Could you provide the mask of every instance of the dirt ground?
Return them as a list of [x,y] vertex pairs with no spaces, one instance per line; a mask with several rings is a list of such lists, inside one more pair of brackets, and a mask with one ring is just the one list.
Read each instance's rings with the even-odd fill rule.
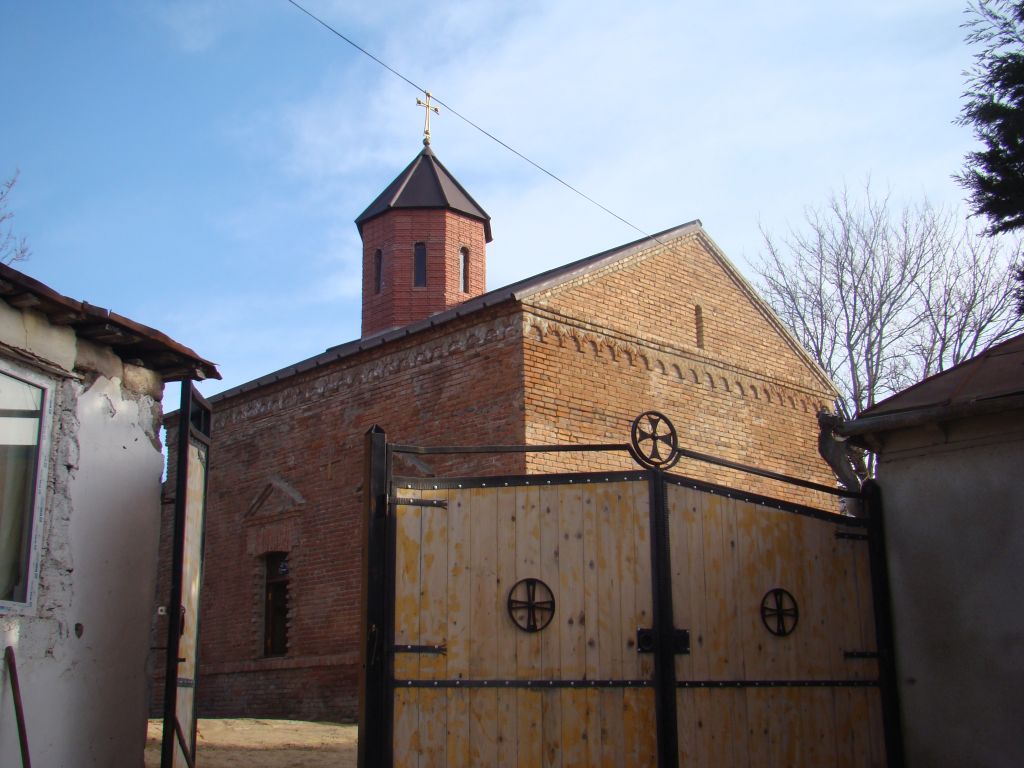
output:
[[[356,768],[357,726],[282,720],[244,719],[200,719],[198,725],[196,768],[329,768]],[[145,768],[159,768],[162,725],[161,720],[150,720],[145,756]]]

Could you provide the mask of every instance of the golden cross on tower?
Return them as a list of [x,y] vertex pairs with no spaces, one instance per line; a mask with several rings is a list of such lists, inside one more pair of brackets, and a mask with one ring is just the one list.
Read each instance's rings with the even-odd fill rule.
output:
[[430,104],[431,94],[429,91],[425,91],[426,101],[417,98],[417,105],[425,108],[425,121],[423,145],[430,145],[430,113],[439,114],[439,108]]

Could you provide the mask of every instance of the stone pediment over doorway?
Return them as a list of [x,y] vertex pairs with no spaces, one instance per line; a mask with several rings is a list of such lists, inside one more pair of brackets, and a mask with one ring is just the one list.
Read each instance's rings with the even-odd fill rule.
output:
[[299,519],[306,500],[300,492],[280,477],[272,474],[265,485],[249,506],[243,516],[243,522],[246,528],[246,546],[248,554],[257,555],[270,551],[287,552],[297,543],[299,535]]

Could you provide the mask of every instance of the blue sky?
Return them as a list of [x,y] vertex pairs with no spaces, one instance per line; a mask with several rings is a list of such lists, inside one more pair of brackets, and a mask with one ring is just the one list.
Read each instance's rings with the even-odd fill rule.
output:
[[[0,179],[21,171],[11,202],[16,233],[29,239],[33,257],[16,267],[72,297],[113,309],[172,336],[218,364],[225,380],[200,386],[207,396],[359,336],[360,244],[353,220],[421,149],[422,117],[415,90],[331,34],[284,0],[26,2],[0,0],[0,36],[6,71],[0,126]],[[759,225],[780,233],[837,188],[871,183],[899,200],[962,206],[963,193],[951,179],[974,142],[969,130],[954,125],[970,57],[960,27],[965,3],[946,0],[710,3],[577,0],[406,3],[304,0],[305,7],[507,143],[649,233],[697,218],[745,274],[760,251]],[[579,198],[443,109],[432,122],[433,150],[491,216],[495,240],[488,250],[489,289],[635,239],[640,234]]]

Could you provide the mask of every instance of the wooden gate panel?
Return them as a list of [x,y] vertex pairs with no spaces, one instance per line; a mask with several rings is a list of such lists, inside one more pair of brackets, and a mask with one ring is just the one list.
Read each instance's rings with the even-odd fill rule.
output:
[[[600,688],[576,687],[487,689],[481,681],[531,681],[646,680],[653,670],[650,656],[636,653],[636,628],[651,625],[650,551],[647,485],[625,481],[617,483],[563,484],[527,487],[429,489],[401,488],[399,495],[417,503],[397,504],[394,513],[395,586],[394,591],[394,749],[396,765],[493,765],[550,766],[593,764],[646,764],[655,760],[654,700],[651,688]],[[509,589],[522,578],[540,578],[552,588],[558,605],[551,625],[539,633],[524,633],[514,626],[505,608]],[[445,506],[424,506],[430,500],[442,501]]]
[[[672,484],[665,489],[669,512],[675,625],[691,630],[691,655],[676,657],[676,679],[703,687],[681,687],[676,700],[680,763],[699,766],[884,765],[879,691],[874,687],[844,687],[846,681],[877,680],[877,663],[872,659],[846,657],[846,652],[874,649],[868,552],[861,538],[836,538],[836,532],[849,533],[840,519],[798,513]],[[773,635],[765,628],[760,612],[762,597],[777,586],[788,590],[797,600],[799,611],[797,630],[785,638]]]

